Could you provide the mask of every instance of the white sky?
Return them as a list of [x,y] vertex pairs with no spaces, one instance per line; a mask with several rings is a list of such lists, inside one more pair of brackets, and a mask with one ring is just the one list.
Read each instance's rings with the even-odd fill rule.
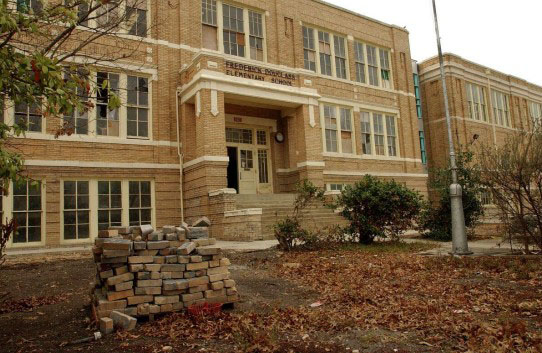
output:
[[[513,75],[542,86],[542,43],[542,0],[436,0],[443,52],[452,52],[464,58],[507,74]],[[436,38],[434,26],[431,0],[324,0],[328,2],[387,23],[407,28],[410,34],[410,44],[413,59],[421,61],[437,54]]]

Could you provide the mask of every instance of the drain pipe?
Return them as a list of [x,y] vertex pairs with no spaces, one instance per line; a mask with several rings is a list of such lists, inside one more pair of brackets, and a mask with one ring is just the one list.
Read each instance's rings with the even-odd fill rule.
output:
[[180,88],[176,90],[176,120],[177,148],[177,152],[179,159],[179,174],[180,196],[181,222],[184,223],[184,210],[183,189],[183,162],[184,156],[181,149],[182,145],[180,139],[180,131],[179,102],[179,98],[181,94]]

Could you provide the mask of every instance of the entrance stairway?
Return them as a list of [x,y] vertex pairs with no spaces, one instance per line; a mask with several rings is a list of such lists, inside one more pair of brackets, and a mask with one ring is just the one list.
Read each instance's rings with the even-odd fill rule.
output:
[[[274,239],[273,225],[287,216],[292,215],[294,207],[295,194],[266,194],[262,195],[236,195],[236,209],[262,208],[262,225],[263,239],[266,240]],[[347,224],[343,217],[323,205],[312,205],[303,212],[302,222],[302,226],[312,229],[319,229],[337,224],[343,226]]]

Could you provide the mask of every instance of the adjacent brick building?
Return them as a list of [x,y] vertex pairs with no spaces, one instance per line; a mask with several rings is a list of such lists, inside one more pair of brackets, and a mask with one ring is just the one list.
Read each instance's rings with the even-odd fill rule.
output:
[[[138,21],[124,33],[126,50],[133,49],[134,55],[113,65],[96,67],[92,74],[98,83],[108,80],[118,89],[124,104],[115,112],[105,111],[107,91],[96,100],[96,109],[83,116],[70,117],[77,127],[74,135],[55,138],[54,134],[59,125],[43,118],[30,107],[9,107],[4,112],[5,120],[22,119],[31,123],[26,138],[13,141],[25,156],[28,174],[41,185],[18,187],[2,199],[2,217],[16,217],[23,226],[10,246],[52,246],[90,243],[100,229],[113,225],[132,225],[150,223],[157,227],[207,215],[212,219],[212,235],[226,239],[256,239],[262,234],[262,208],[242,208],[236,200],[237,194],[253,195],[256,199],[281,201],[280,195],[292,193],[297,182],[306,178],[334,193],[368,174],[396,180],[427,195],[427,174],[423,164],[408,31],[316,0],[272,0],[258,1],[172,0],[168,1],[149,1],[138,10]],[[105,37],[89,49],[95,54],[119,49]],[[437,115],[429,110],[427,116]]]

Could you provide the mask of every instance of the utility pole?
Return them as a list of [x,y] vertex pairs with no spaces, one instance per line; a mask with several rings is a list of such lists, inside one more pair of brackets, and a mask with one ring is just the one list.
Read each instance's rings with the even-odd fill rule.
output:
[[445,80],[444,65],[439,30],[436,6],[435,0],[432,0],[433,6],[435,29],[436,33],[442,84],[448,136],[450,159],[450,164],[452,176],[452,183],[450,186],[451,208],[452,228],[452,255],[469,255],[473,253],[469,251],[464,217],[464,212],[462,200],[462,187],[458,182],[456,156],[453,140],[446,81]]

